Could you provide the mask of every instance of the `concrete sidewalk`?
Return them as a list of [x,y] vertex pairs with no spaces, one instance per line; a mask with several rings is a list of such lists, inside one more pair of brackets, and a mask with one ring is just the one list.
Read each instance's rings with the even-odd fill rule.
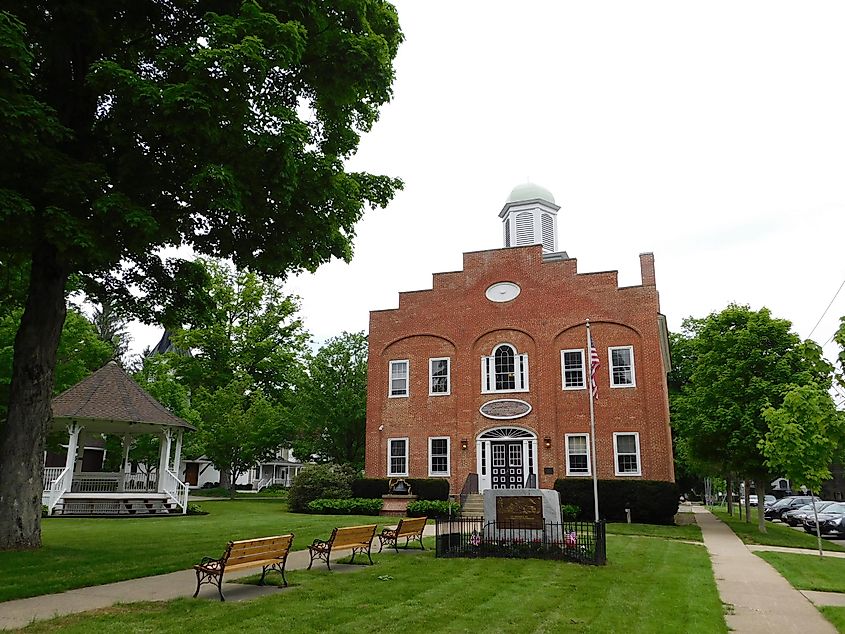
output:
[[[190,569],[166,574],[71,590],[60,593],[10,601],[0,602],[0,630],[20,628],[32,622],[111,606],[116,604],[144,601],[163,601],[192,596],[196,586],[196,574]],[[279,587],[228,583],[232,580],[256,574],[262,570],[259,566],[226,573],[223,589],[227,602],[247,600],[266,595],[287,591]],[[286,564],[285,571],[306,569],[310,561],[308,549],[290,552]],[[206,584],[201,587],[198,598],[219,601],[216,587]],[[356,563],[361,559],[357,556],[355,565],[332,564],[332,571],[347,572],[366,569]],[[350,550],[342,550],[332,556],[332,562],[349,556]],[[423,535],[427,537],[434,536],[435,529],[434,525],[427,525]],[[325,570],[324,562],[315,562],[313,569]],[[399,549],[401,554],[417,552],[413,547],[408,550]],[[382,552],[395,556],[393,548],[387,548]],[[268,576],[278,575],[271,571]],[[226,544],[221,544],[221,552]]]
[[702,530],[704,542],[710,556],[719,594],[723,602],[729,605],[726,621],[729,628],[742,634],[800,633],[805,634],[836,634],[836,630],[801,592],[795,589],[778,572],[762,559],[754,555],[729,527],[703,507],[693,507],[697,522]]

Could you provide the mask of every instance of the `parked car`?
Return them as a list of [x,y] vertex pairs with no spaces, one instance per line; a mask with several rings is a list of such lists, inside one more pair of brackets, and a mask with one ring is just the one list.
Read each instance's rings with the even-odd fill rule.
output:
[[790,510],[796,509],[813,501],[820,502],[820,498],[813,496],[790,496],[781,499],[765,510],[765,518],[770,520],[781,519],[782,514]]
[[[841,535],[845,535],[845,504],[841,503],[836,503],[828,506],[823,513],[818,513],[819,530],[821,534],[836,533]],[[816,533],[816,523],[814,515],[810,514],[803,522],[803,526],[805,531],[812,534]]]
[[777,498],[773,495],[766,494],[764,498],[764,508],[767,508],[771,506],[775,503],[777,502]]
[[[790,510],[783,513],[781,520],[791,526],[795,527],[803,524],[803,520],[809,517],[813,516],[814,512],[812,503],[803,506],[797,509]],[[816,512],[819,513],[836,502],[832,501],[821,501],[816,503]]]
[[[767,507],[777,501],[774,495],[764,495],[764,507]],[[759,497],[755,494],[751,494],[749,497],[749,504],[754,507],[758,506],[759,501]]]

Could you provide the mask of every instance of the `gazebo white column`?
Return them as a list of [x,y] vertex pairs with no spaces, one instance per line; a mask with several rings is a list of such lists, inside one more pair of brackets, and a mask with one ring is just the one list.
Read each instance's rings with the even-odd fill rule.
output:
[[160,459],[157,480],[157,489],[159,493],[164,493],[165,472],[169,469],[169,463],[173,433],[171,428],[166,428],[162,435],[160,443]]
[[122,457],[119,481],[119,491],[125,491],[125,484],[129,453],[131,444],[131,440],[127,433],[122,436]]
[[183,440],[183,431],[181,430],[177,432],[176,439],[176,443],[173,461],[173,466],[172,470],[176,477],[180,479],[179,468],[181,457],[182,448]]
[[72,483],[79,438],[82,428],[76,422],[72,422],[68,427],[69,439],[66,458],[66,465],[67,475],[65,480],[66,484],[65,491],[70,491],[72,487]]

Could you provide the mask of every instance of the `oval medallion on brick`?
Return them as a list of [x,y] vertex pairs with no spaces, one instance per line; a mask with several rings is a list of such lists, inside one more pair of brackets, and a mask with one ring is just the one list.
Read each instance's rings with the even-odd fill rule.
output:
[[480,413],[484,416],[491,419],[513,419],[522,417],[530,413],[532,406],[525,401],[513,399],[499,399],[486,402],[479,409]]

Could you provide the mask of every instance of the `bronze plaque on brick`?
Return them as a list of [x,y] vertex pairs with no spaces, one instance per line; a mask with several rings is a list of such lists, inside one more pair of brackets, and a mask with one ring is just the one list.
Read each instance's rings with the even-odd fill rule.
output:
[[519,418],[528,414],[532,408],[530,404],[522,400],[510,399],[499,399],[485,402],[479,409],[481,414],[488,418],[495,419],[510,419]]
[[496,521],[498,529],[514,528],[540,530],[544,530],[543,507],[542,496],[496,496]]

